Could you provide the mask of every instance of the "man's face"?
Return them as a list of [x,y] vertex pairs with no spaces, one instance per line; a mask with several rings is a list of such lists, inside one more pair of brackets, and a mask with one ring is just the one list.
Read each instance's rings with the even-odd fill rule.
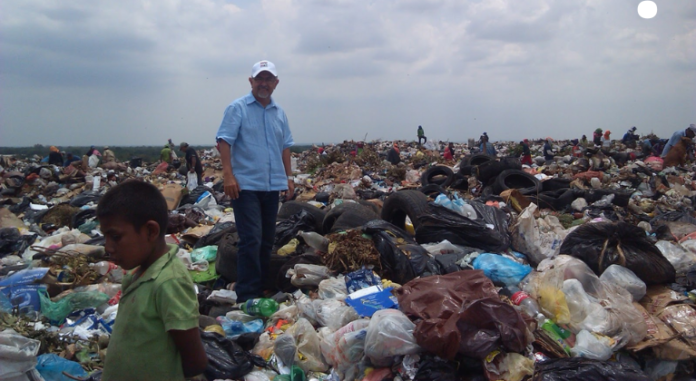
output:
[[102,231],[106,239],[105,250],[110,260],[121,267],[126,270],[130,270],[139,266],[147,260],[153,252],[156,236],[147,224],[142,226],[138,232],[133,225],[118,217],[104,217],[99,219]]
[[269,99],[271,96],[279,81],[278,78],[269,72],[263,71],[255,77],[249,79],[252,89],[252,93],[255,98],[262,99]]
[[691,129],[687,129],[685,135],[688,137],[693,139],[696,134]]

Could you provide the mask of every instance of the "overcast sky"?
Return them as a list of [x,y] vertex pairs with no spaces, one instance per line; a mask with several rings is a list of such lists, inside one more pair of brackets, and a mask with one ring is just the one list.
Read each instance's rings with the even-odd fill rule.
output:
[[558,139],[590,135],[595,128],[610,129],[617,140],[634,124],[640,133],[653,131],[664,138],[696,121],[696,0],[654,0],[658,8],[656,18],[644,19],[637,14],[638,0],[370,0],[239,0],[108,0],[2,0],[0,7],[0,147],[42,144],[69,145],[157,145],[172,140],[212,145],[226,105],[250,91],[248,79],[253,63],[266,58],[277,65],[280,82],[273,96],[286,111],[296,143],[384,139],[415,139],[417,126],[422,124],[429,139],[463,141],[487,131],[492,141],[551,136]]

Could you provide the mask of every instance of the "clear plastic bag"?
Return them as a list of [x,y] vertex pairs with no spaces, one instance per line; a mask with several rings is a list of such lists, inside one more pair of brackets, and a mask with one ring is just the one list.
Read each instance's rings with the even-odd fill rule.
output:
[[574,357],[580,357],[597,360],[604,361],[608,360],[612,355],[612,349],[609,343],[610,339],[605,337],[601,339],[586,330],[581,330],[576,336],[576,345],[570,350]]
[[645,296],[646,292],[646,284],[631,271],[631,270],[619,265],[614,264],[608,267],[600,276],[600,280],[607,283],[611,283],[625,289],[632,295],[633,301],[637,302]]
[[659,241],[655,244],[665,258],[673,265],[677,273],[683,273],[687,272],[695,266],[696,266],[696,255],[692,250],[696,249],[696,241],[689,240],[677,245],[667,241]]
[[323,280],[319,283],[318,289],[319,297],[323,299],[338,299],[340,300],[345,299],[348,293],[345,281],[345,277],[342,275],[334,278],[330,278]]
[[[324,357],[328,364],[335,367],[343,363],[344,365],[348,361],[348,357],[352,357],[346,353],[340,350],[342,348],[339,344],[345,335],[358,331],[365,330],[368,326],[370,321],[365,319],[361,319],[351,322],[323,338],[321,342],[321,350]],[[342,350],[346,350],[346,344],[343,344]],[[362,346],[364,351],[364,340]],[[351,349],[352,352],[355,349]]]
[[10,329],[0,332],[0,379],[7,379],[20,376],[26,372],[34,368],[37,362],[37,354],[40,348],[41,343],[40,341],[27,338]]
[[324,300],[318,299],[313,301],[314,307],[317,317],[317,322],[321,325],[329,328],[332,330],[336,330],[353,321],[358,319],[360,317],[352,307],[348,306],[343,302],[336,299],[332,299]]
[[292,366],[294,362],[297,352],[297,345],[295,340],[293,336],[289,334],[282,334],[275,340],[274,347],[274,352],[276,356],[280,359],[285,366]]
[[554,257],[558,255],[563,241],[569,231],[564,229],[557,218],[549,215],[543,218],[536,218],[535,215],[538,207],[534,204],[530,204],[520,215],[512,228],[512,240],[513,248],[518,251],[527,255],[533,263],[539,263],[545,259]]
[[393,309],[379,310],[372,317],[368,326],[365,341],[365,355],[369,357],[374,365],[381,366],[388,366],[392,364],[395,356],[399,356],[418,353],[422,350],[417,343],[413,333],[416,325],[401,311]]
[[187,189],[191,192],[195,190],[198,186],[197,174],[195,172],[193,173],[191,172],[187,172]]
[[[294,363],[307,372],[324,372],[329,368],[322,360],[319,336],[307,319],[301,318],[284,333],[294,336],[297,346],[297,354]],[[301,352],[302,357],[298,356]]]
[[322,266],[309,264],[298,264],[294,266],[294,268],[288,271],[288,275],[291,275],[291,284],[297,287],[310,286],[317,286],[323,280],[331,277],[331,271],[326,266]]

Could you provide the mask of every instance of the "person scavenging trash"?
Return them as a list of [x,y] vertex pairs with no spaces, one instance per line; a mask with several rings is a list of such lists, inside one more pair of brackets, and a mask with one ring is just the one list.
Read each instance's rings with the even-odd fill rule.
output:
[[269,271],[271,253],[274,241],[280,191],[286,191],[286,200],[292,199],[294,192],[294,182],[291,170],[291,158],[290,147],[294,144],[285,111],[271,97],[279,82],[275,66],[272,62],[263,60],[253,65],[250,79],[251,92],[231,103],[226,109],[216,137],[219,147],[223,169],[224,191],[231,198],[239,236],[236,292],[238,303],[263,296],[263,280],[270,276]]
[[639,136],[634,132],[637,130],[637,127],[633,126],[625,133],[622,139],[622,143],[628,146],[632,146],[635,147],[635,143],[639,140]]
[[593,136],[593,142],[595,146],[601,146],[602,144],[602,138],[603,130],[600,128],[598,128],[594,131]]
[[547,138],[543,147],[543,155],[545,159],[547,165],[552,163],[554,159],[554,154],[553,149],[551,143],[552,138]]
[[387,156],[387,161],[388,161],[393,165],[397,165],[401,161],[399,148],[398,147],[397,143],[394,143],[390,150],[388,151]]
[[133,271],[124,276],[122,283],[122,296],[118,305],[118,312],[109,344],[102,380],[180,380],[200,374],[205,370],[208,360],[202,344],[198,327],[199,308],[192,277],[177,256],[178,246],[165,243],[166,227],[168,223],[168,213],[166,201],[155,185],[139,181],[127,181],[112,188],[99,202],[96,213],[106,240],[105,250],[111,260],[124,269]]
[[691,124],[690,126],[683,130],[676,131],[672,136],[664,147],[661,156],[662,158],[666,157],[671,148],[675,145],[680,141],[682,137],[687,137],[693,139],[696,134],[696,124]]
[[203,171],[201,162],[196,151],[193,147],[190,147],[188,143],[182,142],[180,145],[180,151],[185,153],[185,157],[187,168],[189,173],[196,173],[197,177],[197,182],[199,186],[202,185],[202,175]]
[[[419,145],[427,143],[427,138],[424,134],[424,129],[419,125],[417,130],[418,142]],[[423,142],[420,141],[423,140]]]
[[496,156],[497,154],[496,150],[493,144],[489,143],[489,140],[487,134],[483,133],[485,134],[481,137],[482,141],[480,146],[480,150],[481,152],[490,156]]
[[532,160],[529,146],[528,139],[525,139],[519,143],[522,147],[522,153],[521,164],[531,166],[532,164]]

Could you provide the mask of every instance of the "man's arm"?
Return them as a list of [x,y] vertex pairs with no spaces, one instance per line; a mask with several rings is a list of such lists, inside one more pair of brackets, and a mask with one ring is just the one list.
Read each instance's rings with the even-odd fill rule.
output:
[[[290,148],[285,148],[282,153],[282,158],[284,166],[286,176],[288,177],[292,176],[291,163],[291,155]],[[286,194],[286,200],[292,200],[294,193],[294,180],[288,178],[287,183],[288,181],[288,190]]]
[[191,163],[189,167],[189,172],[192,173],[195,171],[196,163],[196,157],[195,155],[191,155]]
[[188,378],[198,375],[204,372],[208,363],[208,359],[206,354],[200,336],[199,328],[193,328],[188,330],[172,330],[168,331],[174,341],[176,347],[179,352],[181,357],[184,376]]
[[235,176],[234,177],[231,161],[231,147],[224,139],[218,139],[218,148],[220,153],[223,170],[224,193],[232,199],[236,199],[239,197],[240,189]]

